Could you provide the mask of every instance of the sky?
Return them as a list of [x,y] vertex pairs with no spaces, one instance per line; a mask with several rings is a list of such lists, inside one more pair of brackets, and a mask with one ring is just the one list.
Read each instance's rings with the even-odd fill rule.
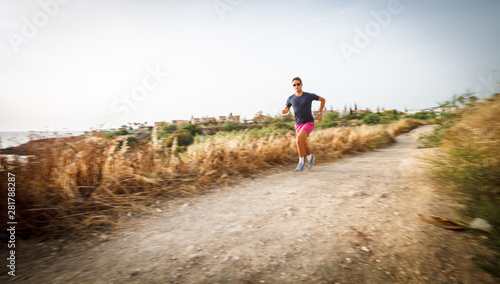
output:
[[[356,1],[339,0],[321,1],[197,0],[189,1],[149,0],[0,0],[0,131],[81,130],[118,127],[129,122],[147,123],[234,114],[251,120],[258,111],[274,116],[280,114],[287,98],[293,94],[291,79],[299,75],[303,81],[303,90],[326,98],[326,109],[342,109],[356,106],[360,109],[419,109],[435,106],[457,94],[472,91],[484,98],[500,90],[494,83],[500,81],[500,0],[386,0]],[[319,102],[314,102],[313,108],[319,109]]]

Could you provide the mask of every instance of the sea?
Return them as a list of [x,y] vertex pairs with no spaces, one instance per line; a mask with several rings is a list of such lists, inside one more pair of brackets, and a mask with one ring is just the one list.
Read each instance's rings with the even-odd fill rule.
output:
[[82,135],[86,132],[82,131],[56,131],[58,132],[50,131],[32,131],[2,132],[0,130],[0,149],[4,149],[6,148],[18,146],[27,142],[31,140],[35,140],[45,138],[65,137]]

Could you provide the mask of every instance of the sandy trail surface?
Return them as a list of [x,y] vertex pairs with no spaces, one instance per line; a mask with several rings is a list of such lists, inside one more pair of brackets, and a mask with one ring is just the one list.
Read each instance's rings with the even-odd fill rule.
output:
[[128,225],[107,236],[97,236],[90,241],[78,242],[62,239],[42,242],[34,240],[21,242],[18,251],[17,277],[9,277],[3,273],[0,279],[21,283],[496,283],[494,278],[478,270],[471,260],[476,250],[482,250],[479,237],[466,233],[446,230],[421,221],[415,217],[417,213],[428,215],[433,214],[456,218],[456,213],[448,207],[455,204],[452,198],[433,189],[419,168],[419,155],[430,150],[416,150],[416,141],[420,133],[430,131],[432,126],[424,126],[397,138],[397,143],[387,148],[350,157],[331,163],[317,165],[312,170],[294,174],[292,166],[278,169],[269,174],[241,180],[235,185],[217,188],[204,195],[156,205],[154,216],[128,217]]

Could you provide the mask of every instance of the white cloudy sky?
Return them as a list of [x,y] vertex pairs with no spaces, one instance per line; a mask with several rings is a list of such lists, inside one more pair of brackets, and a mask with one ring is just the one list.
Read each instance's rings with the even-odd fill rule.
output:
[[[355,103],[361,108],[409,109],[429,107],[468,90],[476,91],[485,96],[499,89],[491,85],[500,78],[500,59],[500,1],[494,0],[399,0],[348,1],[344,0],[318,1],[195,0],[191,1],[144,0],[0,0],[0,131],[59,129],[86,130],[104,124],[115,127],[130,122],[153,122],[194,117],[237,114],[250,119],[258,111],[275,115],[283,108],[286,98],[293,93],[290,80],[298,75],[304,80],[304,91],[313,92],[327,99],[327,108],[342,109]],[[341,48],[351,47],[351,55]],[[157,80],[150,76],[156,72]]]

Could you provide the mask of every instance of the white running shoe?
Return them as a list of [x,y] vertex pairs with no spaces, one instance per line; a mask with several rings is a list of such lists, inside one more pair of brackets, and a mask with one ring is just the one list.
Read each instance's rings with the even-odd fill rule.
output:
[[293,171],[298,172],[303,171],[305,164],[306,163],[301,163],[299,162],[295,170]]
[[312,154],[310,159],[307,159],[308,165],[308,169],[312,169],[312,168],[314,164],[315,156],[313,155]]

